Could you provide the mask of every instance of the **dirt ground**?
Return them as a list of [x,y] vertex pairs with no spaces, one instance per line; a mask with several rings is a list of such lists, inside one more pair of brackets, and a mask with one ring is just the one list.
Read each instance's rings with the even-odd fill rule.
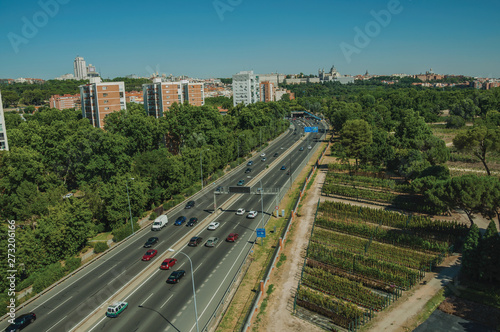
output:
[[470,320],[477,321],[493,328],[500,326],[500,310],[495,308],[463,299],[453,296],[448,297],[440,304],[439,309],[444,312]]
[[[283,265],[272,274],[269,284],[273,284],[275,288],[271,295],[266,298],[268,302],[265,312],[261,317],[257,330],[262,331],[323,331],[319,327],[292,315],[294,296],[297,288],[315,213],[318,200],[343,200],[332,198],[328,198],[320,195],[321,188],[325,180],[327,169],[326,165],[334,160],[326,156],[323,161],[323,167],[318,168],[316,177],[302,204],[301,214],[294,224],[291,235],[287,241],[283,254],[287,257]],[[412,320],[424,307],[425,303],[429,300],[448,282],[459,272],[459,256],[449,256],[441,265],[436,272],[428,273],[425,278],[426,284],[420,284],[404,294],[398,301],[389,308],[379,314],[366,326],[365,331],[407,331],[405,327],[414,324]],[[345,201],[351,204],[381,208],[385,207],[359,202]],[[480,220],[480,228],[484,227],[485,222]],[[463,216],[454,216],[454,218],[463,218]]]

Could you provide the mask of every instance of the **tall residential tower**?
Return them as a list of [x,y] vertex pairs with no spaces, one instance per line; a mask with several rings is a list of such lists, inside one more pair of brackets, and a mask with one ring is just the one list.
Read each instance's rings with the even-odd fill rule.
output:
[[76,57],[74,61],[74,75],[75,79],[81,80],[87,78],[87,68],[86,63],[83,57]]
[[0,150],[9,150],[8,142],[4,116],[2,100],[1,95],[1,91],[0,93]]
[[260,95],[259,76],[254,75],[253,71],[242,71],[232,76],[233,100],[233,105],[235,106],[241,103],[246,105],[260,101]]

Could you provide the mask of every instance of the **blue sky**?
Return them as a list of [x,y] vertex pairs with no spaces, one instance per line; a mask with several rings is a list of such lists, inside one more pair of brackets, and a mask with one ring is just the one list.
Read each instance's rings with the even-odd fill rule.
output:
[[[424,0],[352,0],[348,1],[316,0],[302,1],[260,0],[248,0],[132,1],[20,0],[0,2],[0,78],[30,77],[48,79],[67,73],[73,73],[73,60],[78,54],[97,67],[104,78],[130,75],[149,76],[153,70],[168,74],[205,78],[212,77],[228,77],[241,70],[253,70],[259,74],[271,72],[317,74],[318,68],[329,69],[333,63],[342,74],[363,74],[366,70],[374,74],[408,73],[417,74],[432,68],[435,73],[460,74],[485,77],[500,77],[500,0],[471,1],[453,0],[432,1]],[[390,17],[381,15],[382,24],[375,19],[373,13],[389,13]]]

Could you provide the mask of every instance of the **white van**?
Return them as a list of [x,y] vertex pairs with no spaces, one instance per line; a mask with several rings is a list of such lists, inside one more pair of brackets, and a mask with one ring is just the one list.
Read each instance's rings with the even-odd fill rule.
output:
[[152,226],[151,230],[153,231],[160,230],[167,225],[168,221],[168,219],[167,215],[162,215],[158,217],[157,217],[153,223]]

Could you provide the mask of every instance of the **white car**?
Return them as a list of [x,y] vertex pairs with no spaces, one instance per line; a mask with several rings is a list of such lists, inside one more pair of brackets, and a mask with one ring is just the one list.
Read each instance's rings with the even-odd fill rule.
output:
[[246,212],[245,209],[241,208],[239,208],[236,213],[236,215],[242,215]]
[[257,211],[250,211],[248,215],[247,214],[247,218],[255,218],[257,215],[258,214]]
[[309,145],[308,148],[309,150],[313,148]]
[[209,230],[213,230],[217,229],[220,225],[220,223],[218,222],[213,222],[209,224],[208,229]]
[[261,153],[261,155],[259,156],[264,157],[267,155],[264,153],[265,152]]

